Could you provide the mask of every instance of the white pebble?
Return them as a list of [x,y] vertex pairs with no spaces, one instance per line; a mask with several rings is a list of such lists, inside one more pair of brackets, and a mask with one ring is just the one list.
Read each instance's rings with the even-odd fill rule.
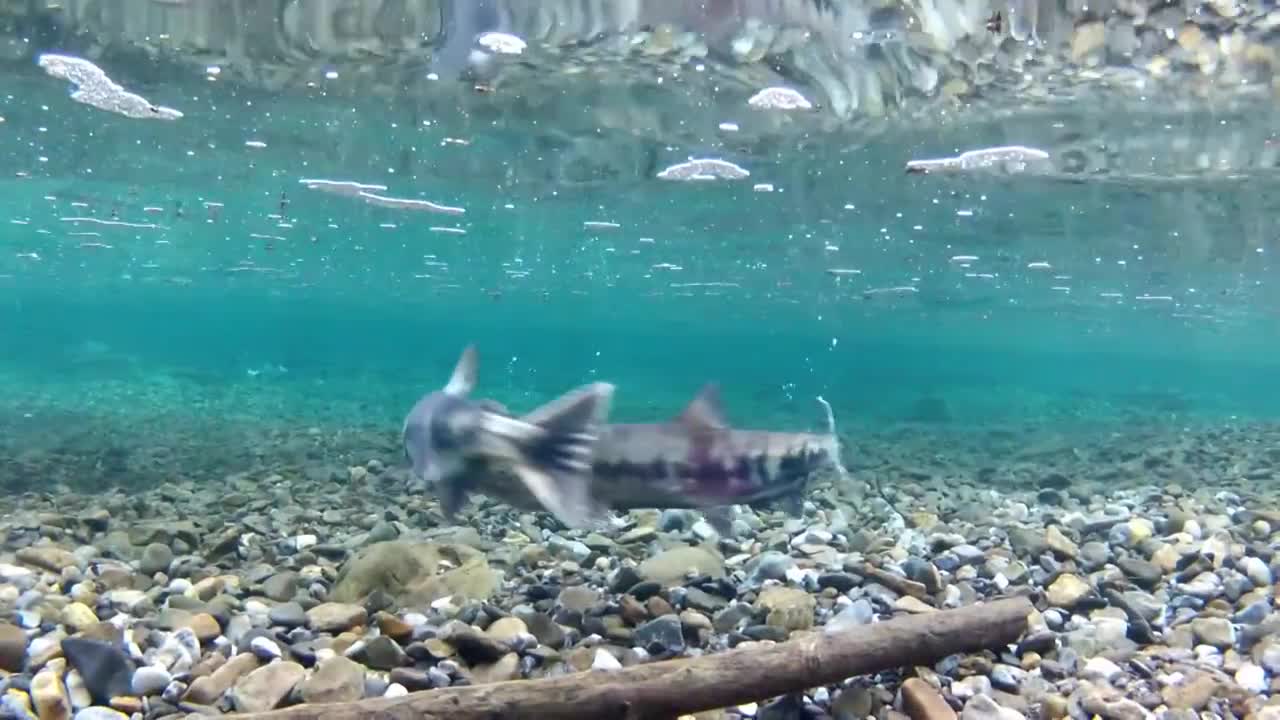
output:
[[138,667],[133,673],[131,686],[134,695],[143,697],[160,693],[171,682],[172,678],[168,670],[163,667],[153,665]]
[[786,569],[783,576],[791,583],[797,585],[803,584],[807,575],[806,571],[795,566],[791,566]]
[[398,683],[390,683],[384,692],[383,696],[387,698],[403,697],[409,694],[406,687]]
[[1263,588],[1270,587],[1273,583],[1273,578],[1270,570],[1266,563],[1259,558],[1254,556],[1248,556],[1239,561],[1238,567],[1250,580],[1257,587]]
[[738,706],[737,709],[738,713],[744,717],[755,717],[758,711],[758,704],[754,703],[749,703]]
[[958,699],[964,700],[972,697],[976,695],[989,695],[992,690],[990,679],[985,676],[975,675],[957,681],[953,681],[951,685],[952,694]]
[[258,600],[247,600],[244,605],[244,613],[251,616],[256,616],[260,615],[264,617],[269,616],[270,610],[269,606]]
[[597,648],[592,665],[592,669],[609,671],[622,669],[622,666],[618,659],[606,650],[602,648]]
[[1216,647],[1202,644],[1198,645],[1193,648],[1199,662],[1211,665],[1215,667],[1221,667],[1225,661],[1220,650]]
[[251,651],[261,659],[268,660],[282,657],[282,651],[278,644],[269,638],[262,636],[258,636],[251,641],[250,645]]
[[92,698],[84,683],[83,676],[74,668],[69,668],[65,677],[65,682],[69,697],[73,709],[79,710],[92,705]]
[[302,534],[293,538],[293,544],[296,550],[301,551],[318,544],[318,539],[316,535],[312,534]]
[[429,620],[424,614],[411,612],[405,614],[402,619],[407,624],[413,627],[416,627],[427,624]]
[[170,593],[179,594],[183,594],[193,586],[190,580],[185,578],[176,578],[171,580],[167,588]]
[[1248,691],[1260,695],[1268,690],[1267,678],[1263,668],[1250,662],[1245,662],[1237,671],[1234,676],[1238,685]]
[[1182,532],[1185,533],[1195,540],[1199,540],[1202,536],[1202,532],[1201,527],[1197,521],[1193,520],[1187,520],[1183,526]]
[[712,526],[704,520],[698,520],[691,528],[692,533],[700,539],[706,541],[713,539],[719,535]]
[[111,590],[105,595],[108,602],[114,609],[123,611],[132,614],[137,609],[145,603],[151,602],[144,592],[137,590],[123,589]]
[[35,572],[25,567],[4,563],[0,563],[0,582],[17,585],[20,589],[27,589],[34,585],[35,579]]
[[1114,662],[1104,657],[1096,656],[1088,660],[1083,667],[1081,674],[1086,677],[1100,678],[1109,683],[1119,675],[1123,674],[1123,670]]
[[89,582],[79,582],[70,587],[69,595],[73,600],[92,606],[95,600],[96,593],[93,584]]

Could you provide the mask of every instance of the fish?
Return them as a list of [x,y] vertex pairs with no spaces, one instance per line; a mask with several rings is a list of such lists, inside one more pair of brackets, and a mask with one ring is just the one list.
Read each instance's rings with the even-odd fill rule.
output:
[[[598,529],[607,525],[610,512],[646,508],[699,510],[720,535],[731,535],[732,507],[738,505],[781,508],[792,516],[802,515],[804,494],[813,478],[820,472],[833,471],[843,483],[850,479],[841,459],[841,446],[830,404],[818,397],[827,414],[827,433],[789,432],[731,428],[723,417],[718,383],[707,383],[678,415],[664,422],[604,424],[599,428],[590,460],[589,487],[583,488],[579,474],[567,486],[529,486],[525,478],[482,457],[442,479],[440,486],[450,498],[465,498],[475,491],[517,508],[549,511],[568,527]],[[528,423],[539,419],[525,415],[520,421]],[[560,493],[569,496],[569,501],[555,499]]]
[[599,429],[608,417],[615,386],[599,381],[580,386],[516,419],[497,401],[472,397],[478,375],[478,354],[474,345],[465,347],[445,387],[423,395],[406,415],[401,434],[413,477],[427,487],[435,490],[443,512],[452,518],[465,502],[464,487],[455,480],[464,469],[480,465],[519,479],[521,486],[549,511],[569,518],[584,515],[589,498],[590,462]]

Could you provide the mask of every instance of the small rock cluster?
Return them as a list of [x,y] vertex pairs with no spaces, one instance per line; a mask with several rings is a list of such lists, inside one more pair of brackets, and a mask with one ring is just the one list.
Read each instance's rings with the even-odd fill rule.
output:
[[[1276,613],[1280,518],[1273,475],[1255,467],[1215,484],[1196,480],[1218,470],[1214,457],[1154,449],[1141,458],[1122,448],[1094,447],[1088,459],[1112,458],[1085,480],[1070,463],[927,468],[897,460],[886,446],[884,477],[896,478],[888,497],[903,515],[874,493],[853,499],[820,484],[807,497],[803,517],[738,508],[731,537],[720,537],[696,511],[635,511],[620,517],[613,532],[567,532],[545,513],[522,513],[482,498],[456,527],[446,524],[432,498],[402,491],[403,475],[378,460],[326,471],[289,467],[228,477],[219,487],[178,481],[143,493],[79,493],[61,489],[0,499],[0,718],[99,720],[196,716],[395,695],[444,687],[617,669],[651,660],[778,642],[818,627],[839,630],[1020,593],[1037,606],[1030,631],[1015,647],[942,659],[932,667],[907,668],[703,715],[707,718],[815,718],[1114,719],[1229,717],[1280,720],[1280,614]],[[1110,474],[1136,468],[1133,481],[1117,482]]]

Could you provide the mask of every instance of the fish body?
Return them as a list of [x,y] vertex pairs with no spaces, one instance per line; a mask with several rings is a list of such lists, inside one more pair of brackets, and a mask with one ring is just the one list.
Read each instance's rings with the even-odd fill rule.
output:
[[[463,497],[477,491],[518,508],[550,510],[570,528],[601,524],[609,510],[622,511],[641,508],[700,509],[722,534],[728,525],[731,505],[779,505],[792,514],[799,514],[805,488],[817,473],[831,469],[844,479],[848,476],[840,460],[840,447],[829,405],[819,397],[827,411],[829,431],[825,434],[734,429],[724,423],[717,386],[708,384],[678,416],[664,423],[602,424],[592,446],[590,481],[586,497],[575,496],[575,513],[560,513],[554,509],[571,505],[563,502],[548,503],[508,468],[481,458],[445,479],[449,492]],[[570,486],[564,491],[578,494],[582,488]]]
[[609,383],[592,383],[573,390],[518,419],[494,401],[471,398],[476,382],[478,360],[474,346],[467,346],[443,389],[424,395],[411,409],[403,423],[402,438],[413,476],[435,490],[446,515],[454,515],[466,500],[465,486],[456,480],[469,468],[480,466],[518,478],[522,486],[544,507],[560,516],[575,517],[586,514],[591,457],[599,426],[606,420],[614,388]]

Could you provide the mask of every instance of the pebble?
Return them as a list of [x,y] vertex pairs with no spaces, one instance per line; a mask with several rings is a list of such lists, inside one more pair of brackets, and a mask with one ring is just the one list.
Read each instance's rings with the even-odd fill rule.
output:
[[1240,687],[1250,693],[1261,694],[1268,691],[1269,685],[1265,670],[1258,665],[1246,662],[1234,673],[1234,679]]
[[1273,586],[1273,575],[1270,569],[1264,561],[1257,557],[1249,556],[1239,561],[1237,566],[1245,575],[1255,587],[1266,588]]
[[73,710],[61,679],[61,665],[51,662],[48,667],[36,674],[31,683],[31,688],[30,692],[32,704],[41,720],[58,720],[71,718]]
[[98,706],[84,708],[78,711],[74,716],[73,720],[129,720],[129,716],[119,711],[110,708]]
[[1063,533],[1057,525],[1050,525],[1045,531],[1045,542],[1048,548],[1054,552],[1058,557],[1065,559],[1074,559],[1080,556],[1081,548],[1072,540]]
[[167,572],[174,558],[171,548],[161,543],[151,543],[144,548],[139,565],[141,572],[147,575]]
[[282,657],[283,653],[279,645],[274,641],[267,637],[259,636],[252,639],[250,643],[250,649],[252,653],[262,661],[267,662]]
[[368,622],[368,616],[366,610],[360,605],[330,602],[326,602],[318,605],[306,611],[306,617],[310,628],[319,632],[340,632]]
[[141,666],[134,671],[131,682],[132,694],[140,696],[146,696],[161,693],[173,679],[166,668],[154,666]]
[[[361,699],[365,693],[365,670],[360,664],[342,656],[336,656],[325,660],[300,684],[299,691],[303,701],[309,703],[349,702]],[[392,680],[399,682],[397,671],[392,671]],[[414,689],[425,689],[414,684]]]
[[258,668],[245,675],[236,682],[233,691],[233,698],[236,711],[245,713],[265,712],[279,706],[306,674],[305,668],[293,661],[279,661]]
[[682,628],[679,618],[673,614],[666,614],[649,621],[636,628],[633,637],[636,646],[642,648],[652,656],[658,657],[682,652],[685,646]]
[[1192,634],[1197,642],[1212,646],[1221,649],[1225,649],[1234,646],[1236,637],[1235,628],[1227,618],[1207,617],[1192,619],[1191,626]]
[[1053,606],[1070,609],[1076,606],[1082,600],[1092,592],[1091,586],[1076,575],[1069,573],[1064,573],[1051,583],[1046,592],[1047,599]]
[[590,668],[596,670],[617,670],[623,667],[615,656],[602,648],[597,648]]
[[11,672],[18,672],[22,670],[27,650],[27,637],[21,628],[5,623],[0,623],[0,670]]
[[307,626],[308,622],[308,615],[302,606],[296,602],[289,601],[278,604],[272,607],[267,615],[271,624],[278,625],[288,628]]
[[1082,677],[1100,679],[1109,683],[1124,673],[1123,669],[1119,667],[1116,663],[1102,656],[1096,656],[1089,659],[1085,664],[1080,673]]
[[941,695],[935,688],[919,677],[912,677],[904,681],[901,688],[904,710],[912,720],[954,720],[957,716],[956,712],[949,706]]
[[960,720],[1025,720],[1023,715],[1016,710],[1002,706],[987,695],[975,695],[967,700],[960,715]]

